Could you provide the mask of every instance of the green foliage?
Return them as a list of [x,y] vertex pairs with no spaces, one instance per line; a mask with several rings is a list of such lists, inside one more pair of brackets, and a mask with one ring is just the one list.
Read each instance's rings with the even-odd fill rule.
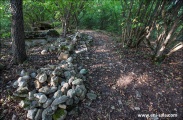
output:
[[115,32],[119,32],[120,30],[120,18],[121,8],[120,3],[119,1],[109,0],[92,0],[94,1],[89,1],[84,10],[79,16],[80,21],[79,24],[81,28],[94,29],[106,30],[108,31]]
[[54,4],[50,1],[44,1],[40,0],[42,1],[29,0],[25,0],[23,3],[24,20],[25,28],[26,29],[32,29],[29,27],[36,25],[34,24],[39,22],[46,21],[50,21],[50,22],[54,21],[54,11],[56,7],[55,4]]
[[53,120],[59,120],[59,118],[63,115],[65,115],[65,113],[64,109],[60,109],[56,110],[56,111],[53,116]]
[[10,38],[11,34],[10,32],[4,32],[1,37],[4,38]]
[[[132,48],[136,47],[136,48],[144,41],[147,46],[151,49],[154,56],[153,58],[154,60],[159,62],[163,61],[166,57],[167,51],[170,51],[176,45],[180,42],[178,39],[181,38],[180,36],[183,31],[181,25],[182,27],[183,20],[182,22],[183,12],[183,2],[180,0],[175,1],[171,0],[170,1],[160,0],[130,0],[132,1],[126,0],[121,0],[122,10],[122,15],[123,17],[121,21],[123,45]],[[180,49],[181,45],[180,43],[178,47],[177,45],[177,49]]]
[[5,38],[10,37],[10,29],[11,25],[10,16],[11,18],[10,9],[9,2],[7,1],[0,1],[0,38]]

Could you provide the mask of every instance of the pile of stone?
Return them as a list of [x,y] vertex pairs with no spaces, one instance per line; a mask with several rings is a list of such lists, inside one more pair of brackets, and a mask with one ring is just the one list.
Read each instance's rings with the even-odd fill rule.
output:
[[[94,93],[88,92],[85,86],[86,77],[84,76],[87,74],[87,70],[80,67],[78,70],[77,64],[73,63],[74,59],[73,57],[76,52],[74,52],[71,54],[67,51],[66,50],[67,53],[62,52],[59,57],[58,59],[60,59],[61,63],[57,65],[47,65],[42,68],[41,68],[36,71],[32,70],[22,70],[20,74],[20,77],[13,83],[13,87],[17,89],[14,93],[14,96],[21,97],[22,99],[19,105],[26,110],[28,110],[27,117],[27,118],[35,120],[61,120],[65,119],[65,118],[67,114],[72,115],[71,111],[68,111],[68,108],[71,108],[71,106],[75,106],[87,96],[88,99],[93,100],[97,97]],[[76,33],[76,34],[73,38],[72,42],[68,45],[72,44],[74,49],[78,47],[77,43],[79,39],[80,38],[81,38],[79,33]],[[63,42],[57,41],[58,46]]]
[[58,38],[55,42],[50,45],[44,46],[46,47],[42,50],[41,54],[46,54],[48,52],[56,51],[60,52],[60,54],[58,58],[60,60],[65,60],[67,59],[69,55],[67,54],[72,54],[72,56],[76,56],[76,54],[81,54],[79,53],[87,52],[88,48],[87,47],[91,45],[92,41],[93,38],[91,36],[77,32],[75,35],[66,36],[68,37],[66,38]]

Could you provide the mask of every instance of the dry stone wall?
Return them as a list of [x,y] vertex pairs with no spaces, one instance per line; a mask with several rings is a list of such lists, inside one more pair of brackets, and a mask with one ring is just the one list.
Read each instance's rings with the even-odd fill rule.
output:
[[[89,72],[85,69],[80,67],[78,68],[77,62],[74,62],[78,54],[85,52],[88,50],[87,46],[91,44],[92,40],[92,36],[85,35],[78,32],[74,35],[68,36],[68,39],[58,38],[47,50],[51,51],[57,50],[56,51],[60,52],[58,59],[60,60],[60,64],[54,65],[47,65],[35,71],[28,72],[28,70],[22,70],[18,79],[12,85],[16,90],[13,95],[22,99],[19,104],[19,106],[28,111],[27,114],[27,118],[34,120],[64,120],[67,115],[71,115],[73,112],[72,110],[68,110],[68,108],[72,108],[72,106],[76,106],[81,101],[85,99],[95,100],[97,96],[93,93],[89,93],[85,86],[85,82],[87,80],[85,75]],[[43,50],[42,54],[47,51]]]

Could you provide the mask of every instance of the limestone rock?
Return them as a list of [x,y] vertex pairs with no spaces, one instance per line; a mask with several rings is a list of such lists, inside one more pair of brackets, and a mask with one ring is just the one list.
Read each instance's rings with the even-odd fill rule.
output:
[[59,108],[66,109],[67,106],[63,104],[61,104],[60,103]]
[[47,106],[47,108],[43,110],[42,115],[42,120],[48,120],[52,120],[52,118],[50,119],[50,116],[54,114],[54,112],[51,107],[50,105],[48,108]]
[[35,116],[37,111],[37,108],[33,108],[35,109],[28,110],[27,117],[27,118],[32,119],[34,119]]
[[20,107],[23,108],[29,106],[30,102],[25,100],[21,100],[19,104]]
[[35,91],[31,91],[27,94],[29,95],[28,99],[31,100],[35,99],[34,98],[34,95]]
[[21,78],[25,80],[26,80],[26,81],[30,79],[30,76],[28,75],[26,75]]
[[23,79],[23,77],[19,77],[17,81],[18,82],[18,86],[21,87],[26,87],[27,85],[27,80]]
[[67,93],[67,89],[64,87],[62,87],[61,90],[62,93],[65,94]]
[[61,52],[58,58],[60,60],[67,60],[69,56],[70,55],[62,52]]
[[55,68],[55,69],[52,73],[52,75],[57,76],[61,76],[63,71],[62,70],[61,68]]
[[66,62],[71,63],[73,62],[73,58],[71,57],[69,57],[66,61]]
[[59,78],[60,77],[54,76],[51,77],[51,83],[50,81],[51,86],[58,86]]
[[69,84],[68,83],[64,83],[63,86],[63,88],[68,89],[69,88]]
[[43,74],[39,76],[39,82],[41,83],[45,83],[43,82],[47,81],[47,76],[44,72]]
[[85,86],[86,85],[78,85],[77,84],[76,89],[79,88],[86,94],[87,90]]
[[38,109],[34,119],[37,120],[41,120],[43,109]]
[[39,103],[45,103],[47,99],[46,95],[42,93],[35,93],[34,96],[35,97],[38,99],[39,99]]
[[64,95],[60,97],[55,99],[52,103],[53,106],[66,102],[68,98],[68,96]]
[[77,79],[73,81],[72,84],[74,85],[78,85],[83,84],[83,80],[81,79]]
[[43,108],[47,108],[50,104],[51,106],[51,104],[53,100],[49,98],[48,98],[44,104],[43,103]]
[[69,85],[71,85],[74,80],[74,79],[73,75],[68,81]]
[[57,90],[54,94],[53,98],[58,98],[62,96],[62,94],[61,90]]
[[82,49],[75,50],[76,55],[77,54],[80,54],[85,52],[89,49],[85,48],[80,48]]
[[39,80],[35,80],[34,83],[36,89],[38,89],[42,87],[41,82],[40,84]]
[[38,90],[40,93],[49,94],[50,92],[50,88],[47,86],[45,86],[43,87]]
[[80,32],[76,32],[75,34],[75,38],[76,37],[80,38],[81,37],[81,33]]
[[53,111],[57,110],[58,106],[56,104],[55,106],[51,105],[51,107]]
[[47,54],[47,49],[46,51],[45,49],[41,51],[41,55],[43,55]]
[[71,98],[73,98],[74,97],[76,93],[75,90],[71,89],[70,88],[67,92],[67,96]]
[[57,91],[58,87],[53,86],[53,87],[50,88],[50,93],[55,93],[53,92]]
[[36,78],[36,74],[37,73],[33,72],[30,74],[31,78]]

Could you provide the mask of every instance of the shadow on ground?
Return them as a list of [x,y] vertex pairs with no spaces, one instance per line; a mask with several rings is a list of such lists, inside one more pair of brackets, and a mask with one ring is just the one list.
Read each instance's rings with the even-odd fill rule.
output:
[[[93,101],[89,107],[87,107],[84,101],[80,106],[80,113],[78,117],[69,117],[66,119],[73,119],[84,120],[88,119],[93,120],[98,119],[118,120],[123,119],[127,120],[138,119],[148,119],[144,118],[138,117],[138,114],[175,114],[178,116],[174,119],[180,119],[182,111],[182,87],[181,89],[182,81],[182,76],[181,72],[183,67],[181,60],[182,56],[182,51],[180,51],[166,60],[160,65],[154,65],[149,57],[149,50],[146,48],[141,48],[141,51],[122,49],[119,44],[116,44],[106,33],[90,31],[81,31],[94,37],[94,41],[93,46],[89,49],[88,53],[81,54],[78,58],[81,62],[83,67],[87,68],[89,70],[88,81],[90,90],[95,92],[98,96],[97,100]],[[169,119],[166,116],[165,119]],[[155,117],[150,119],[155,119]]]

